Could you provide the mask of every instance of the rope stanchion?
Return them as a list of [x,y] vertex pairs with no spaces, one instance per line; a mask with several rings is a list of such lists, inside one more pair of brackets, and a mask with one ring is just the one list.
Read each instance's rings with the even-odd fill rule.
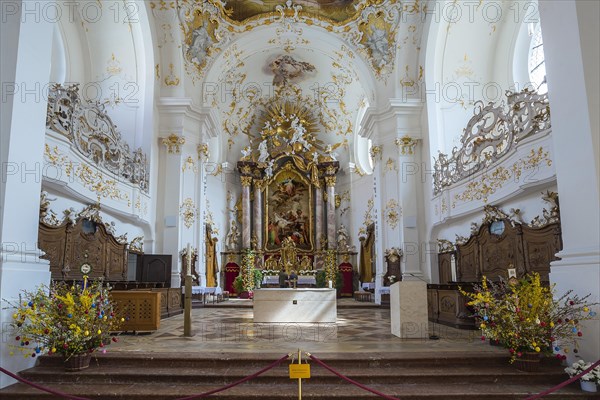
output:
[[347,377],[340,373],[336,371],[314,356],[309,353],[306,353],[308,357],[324,368],[346,381],[366,391],[370,392],[388,400],[400,400],[400,399],[393,397],[387,395],[374,389],[372,389],[352,379]]
[[590,366],[590,367],[579,374],[574,376],[567,380],[547,390],[526,398],[525,400],[535,400],[543,397],[544,396],[562,388],[574,382],[592,370],[597,366],[600,365],[600,360],[598,360]]
[[201,398],[223,391],[257,377],[267,371],[277,366],[282,362],[290,357],[290,355],[285,355],[268,366],[253,374],[225,386],[221,388],[215,389],[201,394],[180,398],[175,400],[189,400]]
[[27,380],[7,370],[0,366],[0,372],[1,372],[16,380],[42,391],[71,400],[90,400],[92,399],[81,397],[75,396],[62,392],[51,389],[37,384]]

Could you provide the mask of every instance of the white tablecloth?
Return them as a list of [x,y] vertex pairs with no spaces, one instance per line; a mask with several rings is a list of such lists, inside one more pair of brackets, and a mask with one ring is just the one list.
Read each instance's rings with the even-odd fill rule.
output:
[[[316,278],[313,276],[298,276],[297,284],[300,285],[316,285]],[[279,277],[277,276],[267,276],[263,277],[263,284],[268,285],[278,285],[279,283]]]
[[379,290],[380,294],[390,294],[390,287],[381,287]]
[[373,290],[375,287],[375,283],[373,282],[363,282],[361,286],[363,290]]
[[[192,294],[202,294],[200,295],[209,294],[213,294],[217,295],[222,294],[222,289],[219,287],[208,287],[196,286],[192,286]],[[182,291],[184,291],[184,288],[182,288]]]

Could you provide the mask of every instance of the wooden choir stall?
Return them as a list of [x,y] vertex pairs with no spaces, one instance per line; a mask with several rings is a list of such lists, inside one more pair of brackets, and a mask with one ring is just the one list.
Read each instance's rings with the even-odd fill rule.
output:
[[549,282],[550,262],[557,259],[555,255],[562,249],[561,231],[557,205],[544,219],[537,218],[529,225],[509,218],[506,214],[494,207],[486,206],[485,211],[486,216],[480,227],[473,225],[472,236],[454,245],[448,241],[441,241],[438,261],[440,284],[428,284],[428,312],[430,321],[466,329],[476,329],[471,313],[466,304],[468,300],[459,293],[459,287],[469,291],[474,283],[480,283],[483,277],[495,281],[501,278],[508,279],[508,270],[514,268],[518,279],[529,273],[538,272],[542,281]]
[[65,212],[66,218],[61,222],[43,206],[48,204],[43,198],[40,213],[39,236],[39,248],[45,252],[44,258],[50,261],[51,279],[61,281],[82,281],[84,273],[91,279],[102,279],[113,288],[111,295],[117,304],[119,312],[127,320],[122,328],[125,331],[150,331],[158,329],[162,318],[182,313],[180,288],[171,288],[171,255],[143,254],[142,236],[128,242],[125,236],[116,238],[113,225],[102,222],[99,205],[92,205],[77,213],[72,210]]

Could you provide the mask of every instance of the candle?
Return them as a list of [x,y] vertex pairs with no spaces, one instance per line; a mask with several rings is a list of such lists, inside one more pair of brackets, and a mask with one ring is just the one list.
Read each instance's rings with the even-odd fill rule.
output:
[[330,289],[332,289],[333,285],[332,284],[332,280],[329,280],[328,283]]

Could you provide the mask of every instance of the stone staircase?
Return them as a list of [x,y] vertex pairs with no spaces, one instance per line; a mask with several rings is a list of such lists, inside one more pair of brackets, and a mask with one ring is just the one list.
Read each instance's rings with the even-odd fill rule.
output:
[[[402,400],[419,399],[522,399],[547,389],[568,378],[561,366],[550,360],[541,364],[540,373],[520,372],[507,362],[507,356],[493,353],[466,354],[457,352],[431,353],[404,352],[400,353],[356,353],[314,354],[321,360],[339,372],[373,389]],[[93,359],[89,368],[80,372],[64,372],[61,358],[41,356],[37,366],[20,373],[24,378],[59,391],[90,399],[145,399],[175,399],[195,395],[222,387],[257,372],[279,358],[284,354],[216,353],[151,353],[116,352],[99,355]],[[298,398],[298,383],[288,378],[288,360],[277,367],[250,381],[209,397],[211,398],[244,400],[259,399],[269,400]],[[325,399],[348,400],[374,399],[379,397],[343,381],[311,360],[311,378],[302,382],[302,394],[304,399]],[[21,400],[59,398],[21,384],[16,384],[0,390],[0,398]],[[600,394],[582,392],[575,383],[545,398],[558,399],[600,399]]]

